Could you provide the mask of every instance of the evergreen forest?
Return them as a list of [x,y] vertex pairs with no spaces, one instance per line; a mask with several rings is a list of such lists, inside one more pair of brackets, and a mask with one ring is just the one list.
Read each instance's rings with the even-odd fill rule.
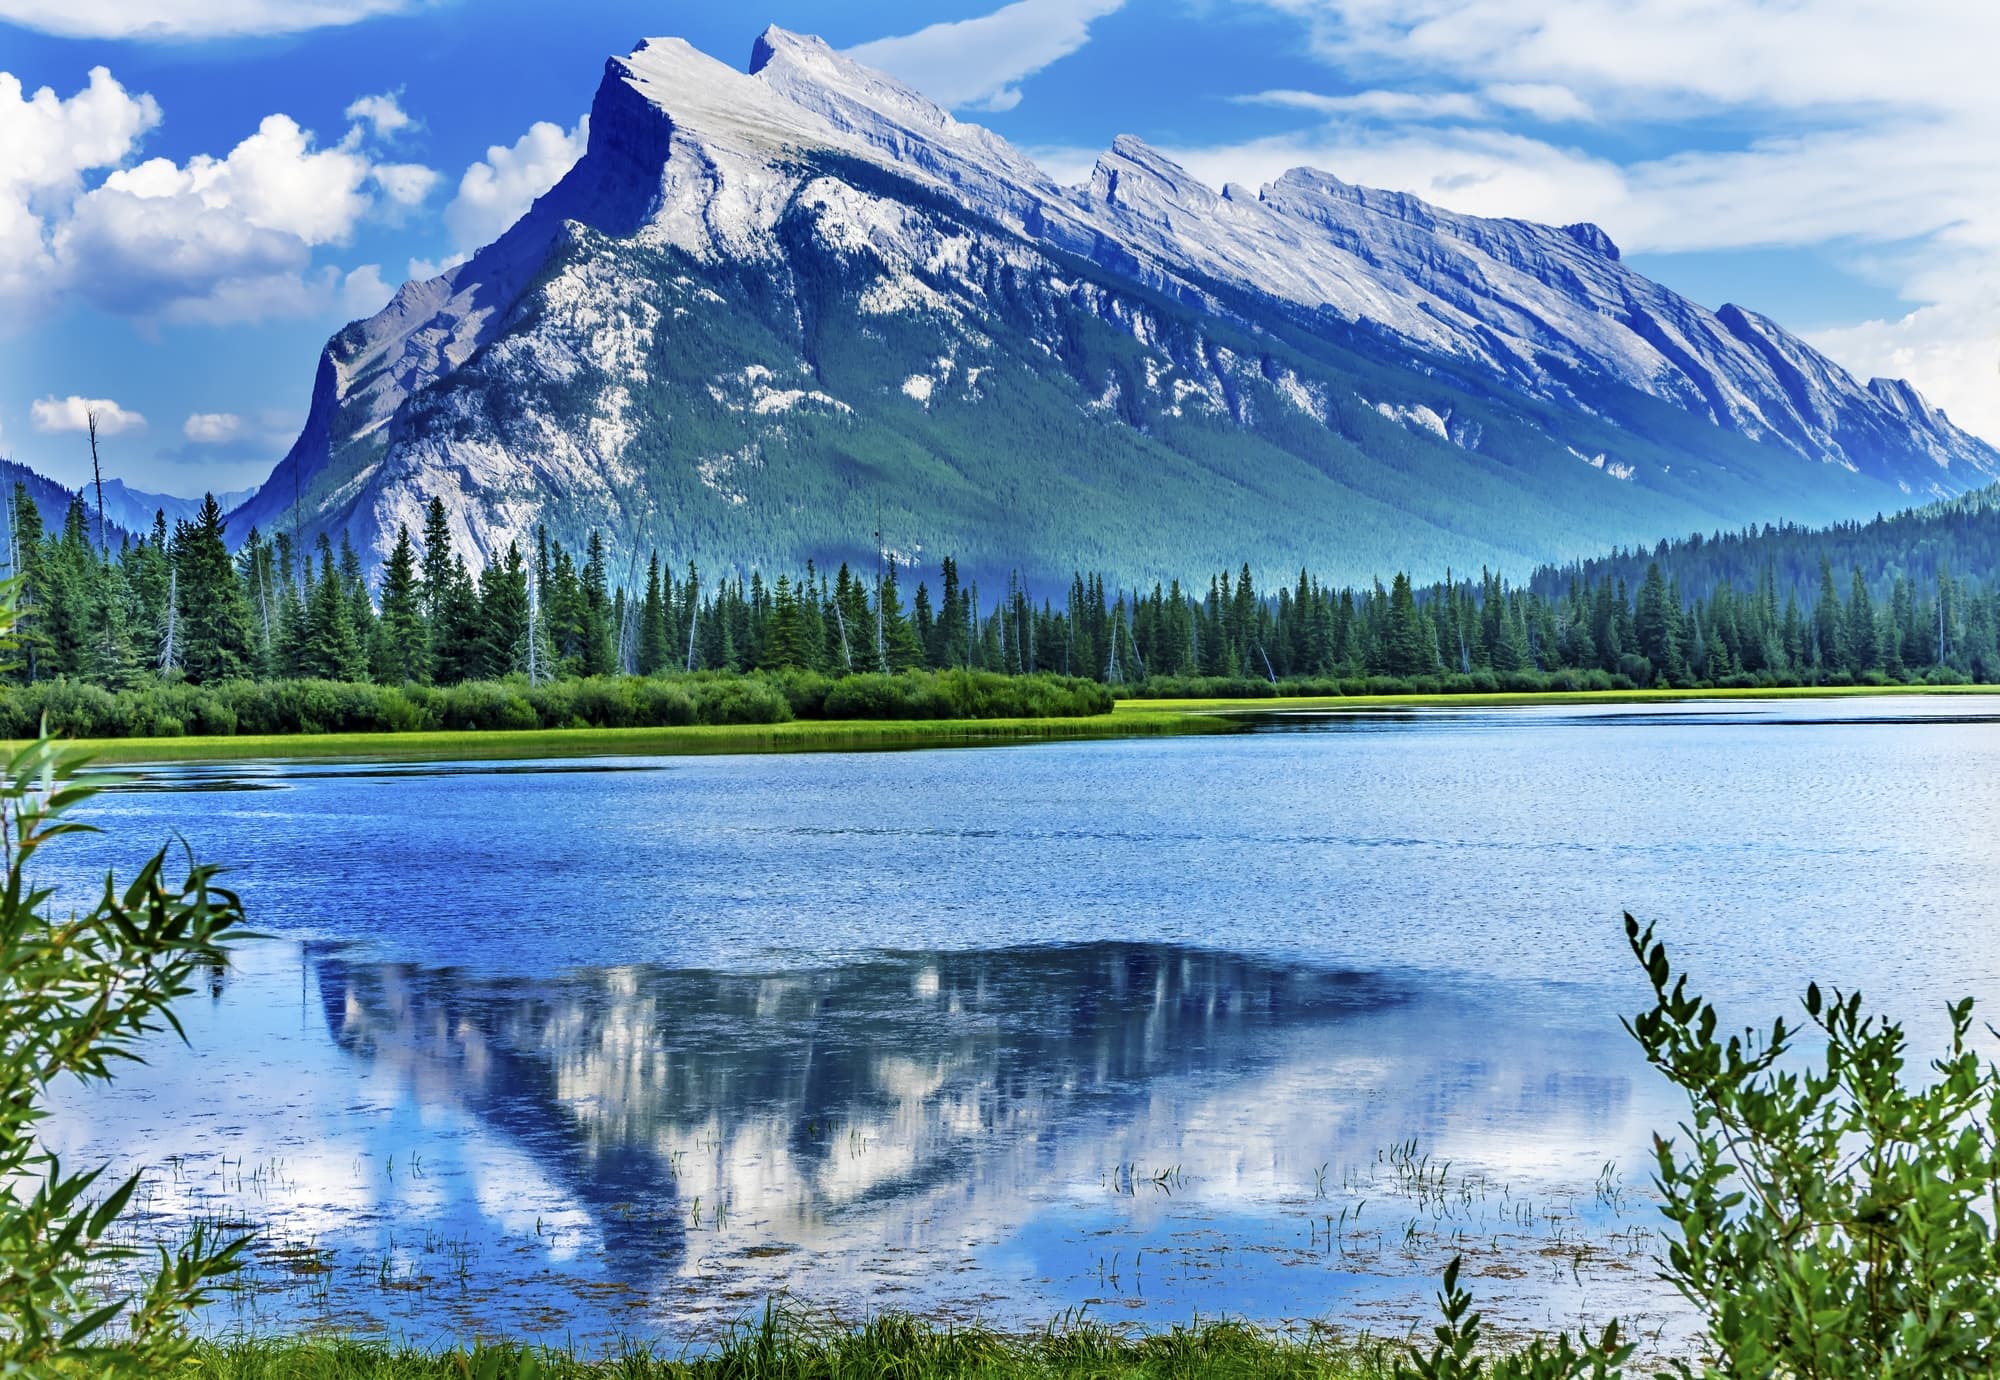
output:
[[[980,589],[946,556],[931,579],[896,562],[711,579],[693,565],[670,571],[657,559],[615,581],[597,533],[577,552],[539,530],[529,551],[514,546],[473,576],[436,499],[419,534],[402,530],[372,585],[351,545],[303,550],[253,531],[232,551],[213,498],[194,517],[112,545],[79,496],[57,531],[45,531],[35,499],[18,485],[6,511],[11,572],[19,582],[20,638],[0,716],[12,737],[32,732],[38,718],[89,735],[685,722],[761,722],[790,717],[954,717],[1103,713],[1114,695],[1448,692],[2000,682],[2000,488],[1863,524],[1816,530],[1772,527],[1690,538],[1535,573],[1519,585],[1489,570],[1418,585],[1407,572],[1357,589],[1301,573],[1290,586],[1259,588],[1247,563],[1196,584],[1124,589],[1079,572],[1064,590]],[[435,696],[342,694],[334,687],[385,687]]]

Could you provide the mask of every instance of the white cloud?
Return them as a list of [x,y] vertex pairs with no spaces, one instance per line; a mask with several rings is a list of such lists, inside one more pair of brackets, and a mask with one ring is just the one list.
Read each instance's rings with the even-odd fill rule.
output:
[[1281,89],[1265,91],[1239,98],[1240,103],[1265,105],[1328,115],[1412,121],[1441,120],[1480,120],[1488,118],[1489,110],[1477,96],[1463,92],[1431,93],[1389,90],[1371,90],[1339,95],[1328,95],[1301,90]]
[[1075,186],[1087,181],[1097,160],[1102,156],[1103,149],[1073,145],[1031,145],[1021,149],[1036,165],[1054,181],[1063,186]]
[[420,257],[412,257],[407,264],[407,277],[413,281],[427,281],[453,269],[466,262],[470,256],[464,253],[453,253],[440,260],[432,260]]
[[1568,87],[1550,82],[1493,83],[1483,89],[1482,95],[1495,105],[1518,111],[1545,122],[1587,121],[1595,118],[1593,109]]
[[406,208],[420,204],[441,179],[441,174],[425,165],[415,164],[377,164],[371,172],[371,179],[395,206]]
[[344,275],[340,284],[340,302],[343,312],[351,319],[360,319],[372,316],[383,308],[396,291],[383,279],[379,264],[366,264]]
[[344,118],[351,122],[365,122],[371,126],[376,136],[386,138],[413,126],[415,122],[401,107],[399,91],[358,97],[345,109]]
[[85,88],[65,100],[45,86],[28,96],[17,77],[0,71],[0,310],[12,306],[16,312],[48,294],[55,270],[42,210],[66,204],[81,188],[84,173],[120,164],[131,154],[141,136],[160,122],[161,111],[151,96],[129,94],[104,67],[92,68]]
[[[1809,333],[1808,341],[1863,378],[1878,376],[1909,378],[1960,425],[1992,440],[2000,441],[2000,263],[1941,265],[1918,279],[1914,291],[1933,302],[1894,320],[1877,320]],[[1930,275],[1950,280],[1929,282]]]
[[444,211],[446,226],[457,249],[468,253],[492,241],[521,217],[537,197],[550,189],[585,152],[589,140],[587,114],[566,134],[557,123],[537,122],[511,146],[489,146],[485,159],[472,163],[463,174],[456,194]]
[[937,23],[910,34],[871,41],[847,50],[848,56],[868,66],[890,73],[943,106],[1003,111],[1017,105],[1022,96],[1016,84],[1084,46],[1093,22],[1120,9],[1125,0],[1017,0],[989,14],[962,21]]
[[98,433],[107,437],[145,429],[146,420],[142,414],[123,408],[113,400],[85,398],[76,394],[60,399],[52,396],[32,402],[30,408],[31,421],[36,430],[47,433],[82,432],[87,430],[91,416],[95,415]]
[[65,100],[46,85],[28,97],[19,78],[0,70],[0,193],[31,194],[72,189],[84,172],[118,165],[131,153],[140,137],[160,123],[161,109],[150,95],[133,96],[102,66],[91,68],[85,88]]
[[236,439],[244,429],[243,419],[235,413],[193,413],[183,423],[183,435],[190,441],[200,444],[222,444]]
[[0,0],[0,20],[35,30],[70,37],[166,40],[181,40],[269,35],[350,24],[371,17],[415,8],[412,0],[150,0],[142,5],[128,0]]
[[1991,54],[2000,48],[2000,8],[1957,0],[1904,0],[1892,7],[1870,0],[1497,0],[1265,0],[1270,6],[1306,19],[1315,51],[1331,65],[1382,80],[1385,70],[1479,81],[1560,83],[1604,108],[1685,119],[1693,107],[1852,111],[1872,107],[1958,108],[1969,102],[1992,108],[2000,100],[1991,83]]
[[[148,320],[236,321],[325,311],[339,299],[339,274],[311,267],[316,248],[346,244],[365,216],[401,211],[424,200],[438,175],[422,165],[379,161],[364,145],[367,121],[352,126],[340,142],[325,148],[287,114],[272,114],[222,158],[200,153],[182,162],[157,157],[126,167],[141,136],[160,121],[160,109],[150,96],[133,96],[100,67],[84,90],[64,101],[46,88],[25,99],[18,81],[0,73],[0,306],[18,322],[62,300],[81,300],[106,311]],[[85,186],[85,173],[110,169],[95,186]]]

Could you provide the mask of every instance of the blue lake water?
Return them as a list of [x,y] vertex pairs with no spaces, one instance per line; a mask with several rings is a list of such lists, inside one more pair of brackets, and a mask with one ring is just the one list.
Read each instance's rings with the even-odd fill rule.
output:
[[203,1217],[263,1227],[258,1269],[209,1317],[212,1327],[334,1326],[425,1339],[463,1330],[529,1332],[594,1348],[617,1338],[698,1341],[777,1295],[849,1316],[890,1307],[1029,1325],[1071,1308],[1156,1325],[1214,1313],[1402,1332],[1425,1315],[1441,1263],[1460,1251],[1490,1312],[1521,1327],[1635,1316],[1670,1347],[1686,1316],[1653,1276],[1645,1146],[1679,1111],[1616,1024],[1644,998],[1618,919],[1627,908],[1654,920],[1700,984],[1747,1024],[1793,1009],[1806,980],[1861,988],[1924,1035],[1953,996],[1999,1000],[2000,700],[1881,700],[1271,717],[1243,736],[921,752],[405,766],[285,765],[150,769],[91,807],[108,834],[73,845],[49,879],[74,887],[180,831],[203,858],[229,861],[261,940],[187,1013],[191,1048],[157,1044],[150,1065],[108,1089],[66,1093],[49,1133],[63,1153],[153,1166],[147,1229],[169,1233]]

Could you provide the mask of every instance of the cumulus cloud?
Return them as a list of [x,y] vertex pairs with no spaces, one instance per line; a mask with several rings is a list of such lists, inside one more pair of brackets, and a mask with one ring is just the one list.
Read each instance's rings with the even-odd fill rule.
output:
[[70,395],[64,398],[48,397],[32,402],[30,408],[31,421],[36,430],[47,433],[82,432],[88,429],[91,417],[95,416],[98,434],[106,437],[144,430],[147,421],[142,414],[122,407],[114,400]]
[[[1558,221],[1596,219],[1627,249],[1671,252],[1833,244],[1873,257],[1872,273],[1897,285],[1914,310],[1904,316],[1821,333],[1815,339],[1856,371],[1906,375],[1959,421],[1999,441],[1991,287],[2000,269],[2000,163],[1990,154],[2000,106],[1989,55],[2000,50],[2000,6],[1921,0],[1886,6],[1865,0],[1391,0],[1263,0],[1304,22],[1310,50],[1361,94],[1267,93],[1267,103],[1297,109],[1317,122],[1287,134],[1176,154],[1210,180],[1260,180],[1297,162],[1323,167],[1351,180],[1411,190],[1456,210]],[[1700,120],[1703,145],[1660,157],[1614,158],[1568,146],[1536,126],[1587,121],[1644,135],[1623,145],[1641,148]],[[1433,94],[1398,103],[1406,87]]]
[[892,74],[943,106],[1001,111],[1013,108],[1022,99],[1017,83],[1085,46],[1093,22],[1120,9],[1125,0],[1017,0],[992,13],[967,20],[936,23],[910,34],[874,40],[846,50],[856,61]]
[[183,423],[183,435],[190,441],[200,444],[222,444],[233,440],[241,434],[244,426],[243,420],[238,414],[223,412],[219,413],[193,413]]
[[[389,117],[377,97],[337,143],[324,147],[289,115],[272,114],[226,154],[131,162],[140,138],[161,120],[156,101],[127,92],[106,69],[97,68],[84,89],[65,100],[46,87],[26,98],[18,81],[0,72],[0,302],[18,321],[64,298],[84,301],[105,311],[150,320],[235,321],[327,310],[339,300],[340,274],[312,267],[316,249],[347,244],[365,216],[400,212],[423,201],[439,179],[427,166],[381,160],[367,146],[367,131]],[[87,174],[105,173],[91,186]]]
[[345,274],[340,281],[340,302],[342,309],[351,320],[372,316],[386,305],[396,291],[383,279],[379,264],[365,264]]
[[367,18],[416,8],[416,0],[150,0],[144,5],[125,0],[0,0],[0,20],[38,31],[69,37],[155,40],[189,40],[281,34],[355,23]]
[[445,209],[444,218],[453,243],[464,254],[495,240],[574,165],[588,147],[588,115],[567,132],[554,122],[537,122],[513,144],[489,146],[485,158],[471,164],[462,176],[456,194]]
[[400,91],[358,97],[345,109],[344,118],[351,122],[362,122],[370,126],[378,137],[389,137],[413,126],[416,122],[401,108]]

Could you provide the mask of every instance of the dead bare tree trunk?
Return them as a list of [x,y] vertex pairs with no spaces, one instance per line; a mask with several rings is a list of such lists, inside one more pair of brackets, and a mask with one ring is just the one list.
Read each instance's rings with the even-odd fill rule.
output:
[[93,464],[101,556],[108,562],[108,537],[106,526],[103,482],[97,442],[97,419],[94,410],[86,413],[88,435]]

